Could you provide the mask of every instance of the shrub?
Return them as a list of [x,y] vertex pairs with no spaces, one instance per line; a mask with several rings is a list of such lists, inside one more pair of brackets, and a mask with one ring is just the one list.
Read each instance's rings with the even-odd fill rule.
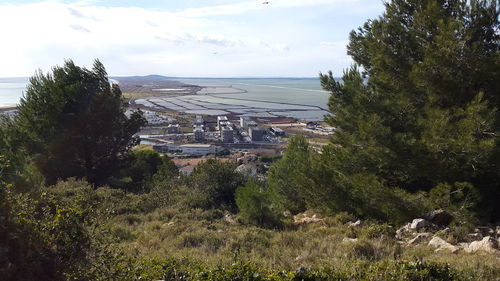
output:
[[194,188],[194,195],[198,195],[193,199],[196,206],[208,209],[213,208],[225,208],[231,210],[235,210],[235,201],[234,194],[236,189],[243,184],[244,180],[243,175],[235,171],[236,166],[235,163],[225,163],[217,161],[213,159],[208,159],[208,160],[198,165],[190,176],[186,178],[188,187]]
[[278,215],[272,211],[271,206],[270,194],[257,182],[252,180],[247,182],[245,186],[241,187],[236,190],[236,203],[238,207],[240,219],[244,222],[265,227],[279,227],[282,225]]

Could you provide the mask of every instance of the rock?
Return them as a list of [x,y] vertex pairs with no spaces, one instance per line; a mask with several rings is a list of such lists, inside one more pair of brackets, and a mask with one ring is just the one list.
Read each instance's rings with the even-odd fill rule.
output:
[[424,240],[430,237],[431,235],[431,233],[418,233],[414,238],[409,241],[408,241],[407,245],[410,246],[414,246],[420,243]]
[[351,238],[345,237],[344,239],[343,237],[342,243],[353,243],[358,241],[358,239],[356,238]]
[[430,246],[436,248],[440,247],[444,245],[448,245],[449,243],[443,239],[438,236],[435,236],[429,241],[428,246]]
[[490,227],[480,226],[482,227],[477,227],[475,230],[476,233],[480,233],[484,236],[482,237],[489,236],[493,236],[495,235],[495,231],[491,228]]
[[498,241],[489,236],[485,236],[481,241],[474,241],[469,244],[465,249],[465,251],[469,253],[473,253],[478,251],[491,252],[489,253],[497,252],[498,250]]
[[435,236],[429,241],[428,246],[430,246],[436,248],[435,252],[444,251],[442,250],[447,250],[453,253],[459,252],[460,248],[449,243],[443,239],[437,236]]
[[301,214],[298,214],[293,217],[294,221],[294,224],[299,225],[304,225],[306,224],[324,222],[324,219],[319,217],[318,215],[314,214],[311,216],[307,216],[306,212]]
[[410,231],[410,223],[409,223],[404,226],[397,230],[396,229],[396,233],[395,237],[400,240],[403,239],[405,233],[411,232]]
[[455,253],[459,252],[461,248],[458,247],[451,244],[447,244],[449,245],[444,245],[436,249],[435,252],[445,251],[450,251],[451,253]]
[[225,214],[227,215],[224,215],[224,219],[227,223],[232,224],[236,223],[235,222],[234,218],[230,215],[229,214]]
[[417,232],[421,229],[429,225],[428,221],[424,220],[426,219],[414,219],[411,224],[409,228],[410,230],[417,231]]
[[430,212],[427,216],[427,220],[434,224],[438,225],[439,226],[446,226],[450,224],[453,220],[454,219],[453,215],[452,215],[446,211],[441,209],[437,209],[439,210],[434,210]]
[[356,222],[349,222],[347,223],[348,227],[359,227],[363,225],[361,224],[363,224],[361,220],[357,220]]

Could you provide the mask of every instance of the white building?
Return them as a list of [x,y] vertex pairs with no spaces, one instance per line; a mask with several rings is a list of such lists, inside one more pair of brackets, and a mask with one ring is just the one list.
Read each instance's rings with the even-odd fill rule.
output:
[[180,145],[168,144],[166,145],[161,145],[153,146],[153,149],[160,152],[177,152],[188,155],[201,155],[212,154],[216,152],[216,148],[214,145],[206,144],[182,144]]
[[194,137],[194,139],[198,141],[206,139],[205,138],[205,133],[202,126],[200,125],[201,126],[196,126],[193,131]]
[[221,129],[221,125],[224,124],[226,124],[226,122],[229,122],[227,117],[225,116],[218,116],[217,119],[217,129],[219,130]]
[[171,124],[167,126],[167,133],[170,134],[176,134],[180,133],[180,125],[178,124]]

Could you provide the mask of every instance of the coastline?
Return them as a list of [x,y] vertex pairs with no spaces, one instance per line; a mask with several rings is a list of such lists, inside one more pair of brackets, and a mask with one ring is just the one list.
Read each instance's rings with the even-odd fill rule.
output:
[[0,105],[0,112],[10,111],[11,110],[15,110],[17,107],[17,105],[13,104],[11,105]]

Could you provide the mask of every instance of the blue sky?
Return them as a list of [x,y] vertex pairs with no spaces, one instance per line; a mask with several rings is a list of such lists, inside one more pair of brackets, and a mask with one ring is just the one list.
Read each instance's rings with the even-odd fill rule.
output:
[[269,4],[253,0],[181,0],[161,1],[157,0],[141,1],[128,0],[58,1],[37,1],[17,0],[13,1],[0,1],[0,39],[0,77],[31,76],[37,68],[48,72],[50,66],[63,63],[64,59],[71,58],[78,64],[90,66],[94,58],[98,58],[106,65],[109,75],[137,75],[158,74],[171,76],[212,77],[313,77],[331,69],[337,76],[353,62],[345,53],[349,32],[363,24],[366,20],[377,17],[383,12],[382,0],[268,0]]

